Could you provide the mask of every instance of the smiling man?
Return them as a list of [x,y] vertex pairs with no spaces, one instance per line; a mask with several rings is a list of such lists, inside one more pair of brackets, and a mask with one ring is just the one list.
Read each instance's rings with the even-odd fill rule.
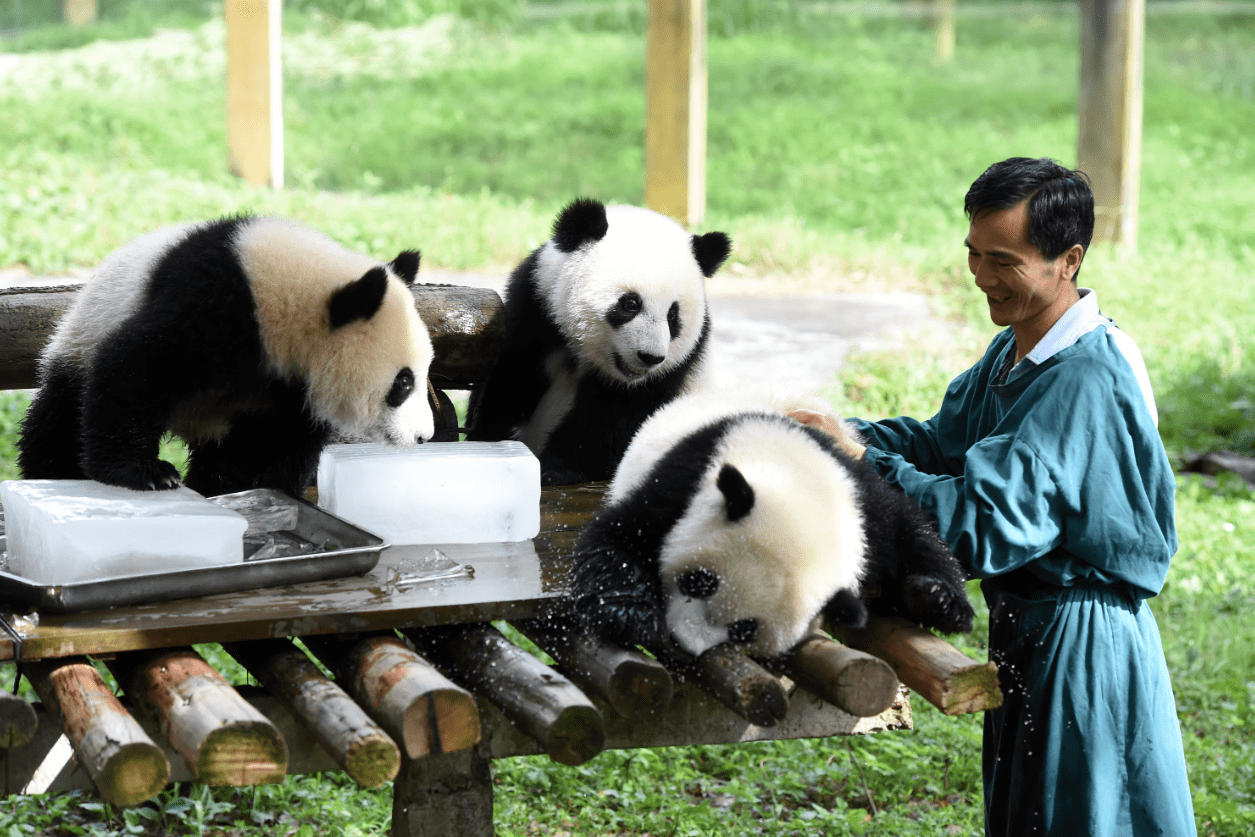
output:
[[1157,411],[1144,364],[1135,343],[1099,310],[1096,293],[1075,284],[1093,230],[1093,197],[1084,175],[1047,159],[1012,158],[989,167],[966,194],[968,265],[1000,331],[978,363],[951,382],[938,413],[923,423],[906,417],[854,424],[866,439],[866,447],[843,434],[839,423],[810,414],[795,416],[806,423],[821,424],[853,455],[860,456],[932,514],[941,535],[980,584],[990,610],[990,658],[997,663],[1005,704],[985,715],[983,766],[987,835],[1099,835],[1106,837],[1196,834],[1179,725],[1157,624],[1145,600],[1159,593],[1177,545],[1174,517],[1174,477],[1157,431]]

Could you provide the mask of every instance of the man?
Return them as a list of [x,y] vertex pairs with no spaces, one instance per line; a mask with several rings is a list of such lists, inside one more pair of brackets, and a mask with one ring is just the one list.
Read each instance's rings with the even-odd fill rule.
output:
[[[951,382],[938,414],[924,422],[904,418],[854,424],[866,438],[867,448],[847,437],[831,419],[821,422],[853,455],[860,456],[934,515],[941,535],[981,585],[990,609],[990,656],[998,665],[1005,704],[985,715],[983,761],[987,835],[1192,835],[1196,833],[1178,720],[1157,626],[1145,600],[1159,592],[1177,546],[1174,519],[1174,477],[1158,435],[1154,400],[1142,358],[1134,342],[1099,312],[1096,294],[1075,284],[1093,229],[1093,196],[1083,175],[1046,159],[1011,158],[988,168],[966,195],[968,263],[994,323],[1006,328],[994,338],[981,361]],[[799,420],[821,423],[813,414]]]

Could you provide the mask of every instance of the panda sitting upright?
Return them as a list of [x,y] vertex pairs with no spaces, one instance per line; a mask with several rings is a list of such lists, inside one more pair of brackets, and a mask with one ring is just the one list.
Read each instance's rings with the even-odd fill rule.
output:
[[730,253],[730,240],[721,231],[692,236],[673,220],[651,210],[628,206],[606,206],[594,200],[576,199],[556,219],[551,240],[530,254],[512,273],[505,295],[506,340],[496,368],[470,403],[471,440],[520,439],[540,458],[543,484],[550,485],[609,479],[635,431],[654,410],[696,386],[701,378],[710,330],[704,280],[712,276]]
[[207,496],[255,488],[275,488],[299,497],[312,480],[321,451],[333,433],[405,447],[432,437],[434,421],[425,386],[434,350],[409,290],[419,267],[419,253],[407,250],[388,264],[347,250],[322,233],[280,218],[234,217],[184,225],[154,231],[115,251],[97,268],[58,327],[39,361],[39,390],[29,408],[19,441],[19,464],[26,479],[90,479],[135,490],[171,489],[181,482],[175,466],[158,458],[159,441],[168,429],[190,445],[187,486]]
[[624,455],[601,510],[580,534],[571,571],[571,591],[579,616],[590,630],[615,643],[657,648],[669,638],[694,656],[727,641],[756,657],[774,657],[788,652],[826,617],[836,624],[863,627],[869,611],[897,615],[946,633],[970,631],[974,614],[966,594],[964,573],[919,506],[865,465],[846,456],[826,433],[788,418],[784,404],[771,398],[709,391],[677,400],[657,412],[640,429]]

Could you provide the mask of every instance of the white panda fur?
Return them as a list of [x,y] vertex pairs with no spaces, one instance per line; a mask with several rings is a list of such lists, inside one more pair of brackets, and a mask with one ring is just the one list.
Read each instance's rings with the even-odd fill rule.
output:
[[690,234],[670,218],[647,209],[577,199],[558,215],[551,239],[527,257],[513,273],[506,294],[506,343],[492,376],[471,401],[472,440],[519,439],[540,456],[545,484],[608,479],[633,433],[651,412],[679,395],[705,385],[705,350],[710,335],[704,280],[714,273],[729,253],[730,243],[723,233]]
[[191,450],[188,485],[206,494],[269,486],[296,493],[303,490],[331,433],[405,447],[433,436],[434,422],[425,384],[433,353],[429,334],[416,313],[409,290],[418,268],[418,252],[408,251],[387,264],[344,248],[325,235],[287,219],[243,216],[165,228],[140,237],[106,258],[83,287],[39,359],[39,391],[22,426],[19,462],[27,478],[89,478],[137,489],[171,488],[180,481],[173,467],[156,458],[157,440],[168,429],[185,439]]
[[[819,402],[714,390],[680,399],[661,409],[643,425],[626,452],[599,514],[578,541],[572,575],[572,595],[589,626],[614,642],[649,645],[667,636],[694,656],[726,641],[753,655],[767,658],[785,653],[816,628],[821,616],[860,625],[868,612],[859,597],[866,585],[885,591],[883,608],[948,631],[970,629],[971,613],[959,568],[918,507],[861,464],[843,456],[823,433],[785,417],[788,409],[828,409]],[[903,533],[914,546],[912,555],[900,555],[885,544]],[[694,584],[694,571],[703,595],[691,595]]]

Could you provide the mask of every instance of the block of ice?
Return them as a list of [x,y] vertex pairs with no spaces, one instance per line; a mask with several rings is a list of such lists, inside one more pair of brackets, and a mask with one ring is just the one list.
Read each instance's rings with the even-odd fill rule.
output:
[[126,575],[156,573],[237,563],[243,561],[243,536],[248,523],[242,515],[214,504],[186,487],[165,491],[138,492],[87,480],[13,480],[0,483],[0,501],[5,511],[9,572],[42,584],[64,584]]
[[534,537],[539,531],[540,464],[534,455],[520,441],[428,443],[400,451],[371,443],[331,445],[322,452],[317,479],[319,505],[336,515],[396,545],[474,543],[520,541]]

